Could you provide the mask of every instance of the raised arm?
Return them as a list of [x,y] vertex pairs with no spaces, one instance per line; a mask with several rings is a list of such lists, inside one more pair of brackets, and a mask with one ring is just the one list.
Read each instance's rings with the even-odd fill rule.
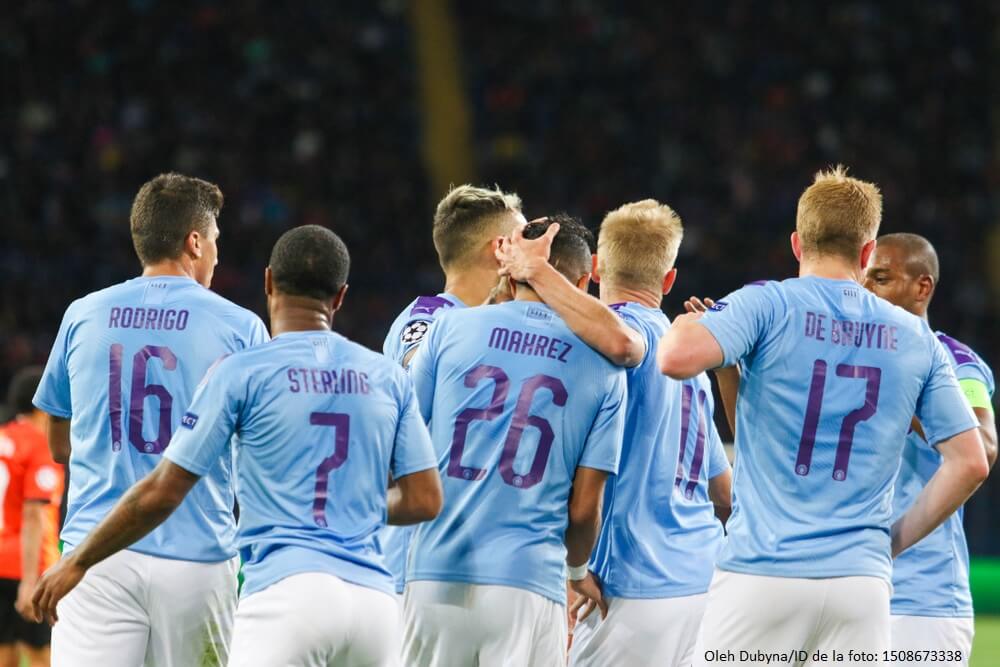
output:
[[497,253],[504,274],[517,281],[528,283],[547,305],[553,309],[583,341],[618,366],[632,367],[641,363],[647,351],[643,336],[627,325],[608,307],[599,300],[576,287],[548,262],[552,240],[559,230],[559,224],[552,224],[543,236],[533,240],[524,240],[520,229],[515,230],[511,238],[499,246]]
[[942,463],[911,507],[906,512],[892,527],[892,553],[895,557],[930,533],[962,505],[974,492],[986,478],[989,472],[989,467],[978,429],[970,429],[937,444],[937,448],[942,457]]
[[[740,372],[738,366],[733,365],[714,369],[714,374],[718,383],[719,393],[723,404],[724,412],[732,433],[735,435],[736,429],[736,408],[740,379]],[[690,297],[684,304],[686,311],[690,313],[701,313],[706,311],[714,305],[714,301],[710,298],[700,299],[696,297]]]
[[79,583],[89,568],[139,540],[163,522],[177,508],[200,477],[164,458],[151,473],[133,486],[79,546],[46,573],[40,581],[33,597],[33,613],[37,621],[46,620],[53,625],[58,619],[56,612],[57,603]]

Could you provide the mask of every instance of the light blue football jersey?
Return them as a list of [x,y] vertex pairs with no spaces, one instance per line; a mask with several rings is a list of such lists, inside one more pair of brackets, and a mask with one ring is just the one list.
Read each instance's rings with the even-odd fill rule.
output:
[[439,518],[418,527],[411,548],[406,581],[431,580],[500,585],[526,589],[565,605],[565,533],[568,523],[568,502],[575,472],[580,466],[616,473],[620,453],[626,395],[625,374],[576,337],[548,306],[534,302],[519,301],[452,312],[434,324],[413,359],[411,372],[423,415],[429,423],[444,486],[445,506]]
[[854,281],[807,277],[748,285],[719,301],[699,320],[718,340],[728,365],[739,361],[742,373],[737,414],[734,511],[727,525],[728,536],[717,566],[724,570],[757,575],[814,578],[869,575],[891,580],[890,535],[893,485],[912,415],[920,418],[931,445],[977,426],[946,353],[924,321],[866,291]]
[[296,573],[326,572],[356,584],[394,594],[393,579],[386,568],[377,537],[386,520],[387,481],[390,471],[395,478],[436,467],[437,462],[408,376],[397,364],[329,330],[281,334],[269,343],[225,358],[212,372],[197,393],[165,457],[195,474],[205,475],[235,434],[237,483],[240,512],[237,540],[244,563],[244,595],[249,595]]
[[618,474],[608,480],[604,495],[603,526],[591,560],[591,569],[600,576],[606,596],[626,598],[664,598],[698,594],[707,591],[724,534],[706,490],[709,479],[730,469],[723,447],[714,425],[712,388],[705,374],[682,383],[663,376],[656,365],[655,352],[659,339],[667,332],[670,322],[660,309],[633,303],[622,303],[611,306],[627,324],[644,336],[648,351],[640,365],[626,370],[628,398],[623,442]]
[[[893,614],[940,617],[973,617],[973,603],[969,585],[969,555],[962,521],[964,512],[961,508],[932,533],[897,557],[893,565],[893,596],[891,606]],[[895,485],[893,512],[895,520],[908,510],[941,464],[941,455],[928,447],[914,430],[907,435],[901,467]],[[970,379],[983,382],[992,397],[995,389],[993,373],[978,355],[967,346],[941,332],[936,332],[937,337],[946,348],[959,380]]]
[[[422,296],[417,298],[406,307],[394,321],[383,343],[383,354],[402,365],[407,355],[421,342],[436,318],[454,309],[467,307],[462,301],[453,295],[446,293],[442,293],[435,296]],[[406,560],[415,526],[386,526],[380,536],[386,563],[395,580],[397,593],[402,593],[405,585]]]
[[[156,467],[199,383],[212,364],[224,356],[267,341],[267,331],[259,317],[206,289],[188,277],[139,277],[86,296],[72,303],[65,314],[33,403],[51,415],[71,419],[71,451],[67,514],[61,537],[71,550],[105,517],[125,491]],[[134,551],[164,558],[210,562],[224,560],[235,556],[231,455],[222,451],[179,509],[161,526],[129,548]]]

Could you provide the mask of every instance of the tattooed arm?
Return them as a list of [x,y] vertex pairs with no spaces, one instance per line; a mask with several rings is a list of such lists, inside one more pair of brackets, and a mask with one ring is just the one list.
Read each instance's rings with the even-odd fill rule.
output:
[[38,584],[33,599],[33,611],[37,621],[46,620],[53,625],[57,621],[56,604],[79,583],[89,568],[139,540],[166,520],[200,478],[169,460],[163,458],[153,472],[133,486],[119,501],[112,510],[84,541],[45,574]]

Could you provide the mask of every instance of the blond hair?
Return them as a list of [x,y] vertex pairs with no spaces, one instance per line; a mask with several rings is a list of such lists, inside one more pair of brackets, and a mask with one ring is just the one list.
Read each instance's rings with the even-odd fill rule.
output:
[[683,235],[681,218],[668,206],[652,199],[647,199],[638,202],[628,203],[607,214],[601,224],[598,239],[598,271],[602,280],[620,286],[651,289],[659,292],[665,275],[673,267]]
[[467,184],[452,188],[437,206],[433,222],[433,240],[443,270],[472,260],[472,253],[491,237],[510,233],[516,223],[515,216],[506,214],[518,214],[521,210],[521,201],[517,194],[503,192],[496,186],[492,189],[476,187]]
[[877,185],[848,176],[846,168],[838,164],[835,168],[817,173],[813,183],[803,193],[798,202],[796,226],[803,254],[833,255],[855,260],[860,252],[863,245],[876,237],[880,225],[882,212],[882,197]]

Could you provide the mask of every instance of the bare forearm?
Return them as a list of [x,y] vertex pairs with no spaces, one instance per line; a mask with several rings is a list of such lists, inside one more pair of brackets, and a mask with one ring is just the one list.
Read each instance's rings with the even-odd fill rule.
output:
[[528,282],[545,303],[553,309],[564,320],[568,327],[590,346],[617,365],[630,367],[640,364],[645,354],[645,342],[641,335],[623,322],[614,312],[599,300],[577,288],[553,267],[546,262],[539,265],[529,278]]
[[922,539],[933,531],[961,506],[975,491],[982,481],[978,478],[970,476],[962,462],[946,460],[932,477],[909,510],[896,522],[892,529],[892,551],[894,557]]
[[401,477],[396,483],[387,490],[387,523],[394,525],[409,525],[430,520],[436,517],[441,511],[443,496],[439,474],[436,468],[432,468]]
[[70,429],[71,423],[70,419],[63,418],[50,415],[48,429],[48,439],[50,451],[54,460],[58,463],[65,464],[69,462],[71,451]]
[[572,566],[578,566],[586,563],[589,559],[599,534],[600,528],[600,517],[596,516],[591,520],[576,522],[570,521],[566,531],[564,542],[567,549],[566,562]]
[[157,490],[152,474],[136,484],[122,497],[109,514],[71,554],[80,566],[89,568],[139,540],[165,521],[181,501],[163,497]]
[[32,584],[38,580],[41,558],[42,536],[44,525],[44,515],[45,507],[43,503],[30,502],[25,505],[23,514],[20,538],[21,542],[21,580]]
[[739,366],[731,366],[716,369],[714,372],[718,383],[720,395],[723,405],[726,418],[732,432],[735,436],[736,428],[736,406],[738,395],[740,380]]

